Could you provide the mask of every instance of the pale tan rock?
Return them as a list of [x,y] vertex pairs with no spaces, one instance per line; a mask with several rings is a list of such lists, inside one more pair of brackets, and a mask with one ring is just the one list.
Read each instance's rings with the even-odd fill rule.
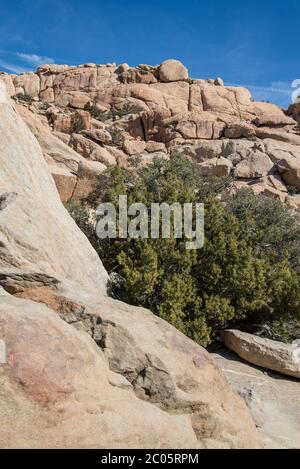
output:
[[77,174],[79,162],[81,161],[82,157],[68,146],[60,139],[58,138],[43,125],[36,115],[30,112],[26,107],[18,105],[17,109],[23,120],[24,120],[31,131],[37,139],[42,149],[44,157],[49,164],[58,166],[69,171],[74,174]]
[[259,178],[268,174],[274,167],[274,165],[270,158],[264,153],[258,150],[250,151],[244,156],[244,159],[237,164],[235,168],[234,173],[236,177],[249,179],[252,178]]
[[166,147],[164,143],[160,142],[152,141],[148,141],[146,144],[146,151],[150,153],[157,152],[166,152]]
[[241,122],[237,123],[228,124],[225,130],[225,137],[234,139],[239,138],[245,137],[245,138],[254,136],[255,134],[255,127],[249,124]]
[[146,148],[146,142],[142,141],[143,140],[125,139],[123,143],[123,150],[129,155],[136,155],[144,152]]
[[50,88],[50,87],[40,91],[40,92],[39,96],[41,101],[47,102],[49,103],[53,103],[55,99],[54,92],[53,88]]
[[160,65],[159,70],[159,77],[160,81],[164,82],[168,82],[179,81],[187,80],[189,75],[187,69],[181,62],[177,60],[170,59],[165,61]]
[[16,88],[16,93],[21,92],[22,92],[27,95],[33,97],[38,97],[40,90],[40,81],[39,76],[33,73],[23,73],[25,74],[18,75],[13,79],[15,90]]
[[72,134],[70,141],[70,145],[74,150],[85,158],[102,163],[108,165],[116,164],[116,158],[104,147],[100,146],[95,142],[87,138],[81,134]]
[[253,118],[254,112],[251,107],[251,94],[247,89],[238,87],[228,87],[214,86],[207,84],[201,85],[201,91],[203,110],[212,112],[228,114],[247,120]]
[[274,163],[278,163],[281,160],[287,157],[291,157],[293,158],[300,159],[300,147],[292,144],[276,140],[271,139],[267,139],[263,140],[264,150],[272,160]]
[[279,191],[281,191],[287,193],[287,189],[281,177],[277,174],[270,174],[272,175],[268,175],[267,178],[268,182],[276,189]]
[[118,148],[111,146],[106,146],[105,149],[115,160],[117,164],[121,167],[125,168],[129,165],[127,163],[128,161],[128,156],[124,151],[119,148]]
[[91,62],[83,64],[83,67],[86,68],[95,68],[98,66],[94,63]]
[[80,109],[84,110],[86,106],[90,103],[91,99],[89,95],[79,93],[70,99],[70,106],[76,109]]
[[97,86],[97,68],[92,67],[88,68],[84,67],[84,68],[75,67],[75,68],[70,69],[56,75],[53,84],[57,90],[56,99],[61,95],[61,90],[73,92],[73,94],[79,91],[82,92],[91,92],[95,90]]
[[288,156],[285,158],[280,160],[277,164],[277,166],[278,170],[286,184],[294,186],[299,189],[300,189],[300,159],[293,158],[292,156]]
[[224,86],[224,82],[222,78],[218,77],[214,80],[214,85],[219,86]]
[[4,83],[6,88],[7,95],[10,97],[14,96],[16,93],[16,92],[13,81],[13,76],[0,72],[0,81]]
[[202,88],[201,84],[197,83],[192,83],[189,87],[189,96],[188,107],[188,111],[193,112],[201,112],[203,111],[202,92]]
[[[260,128],[256,128],[255,132],[256,136],[262,139],[271,139],[280,141],[296,145],[300,145],[300,136],[296,134],[287,131],[283,129],[277,129],[262,127]],[[300,152],[300,148],[299,146],[299,150]]]
[[197,122],[197,138],[200,139],[208,139],[206,138],[216,139],[220,138],[223,134],[225,126],[226,125],[222,122],[216,121],[217,122],[207,121],[199,121],[201,122]]
[[167,153],[159,151],[155,151],[157,152],[148,153],[148,152],[138,155],[141,159],[140,163],[143,167],[144,166],[151,164],[157,159],[165,160],[169,160],[170,156]]
[[56,166],[50,166],[51,174],[55,182],[56,187],[59,193],[61,201],[65,203],[71,199],[73,195],[77,180],[77,177],[69,171],[63,168]]
[[73,68],[68,65],[58,64],[44,64],[40,66],[39,66],[37,70],[38,75],[39,74],[43,73],[52,74],[50,73],[56,74],[67,70]]
[[226,124],[215,115],[209,112],[203,112],[201,113],[194,113],[178,114],[173,117],[166,119],[161,122],[159,136],[161,140],[167,143],[174,139],[176,139],[181,137],[186,140],[199,139],[218,139],[223,135]]
[[117,73],[122,73],[128,71],[129,67],[130,68],[128,64],[126,63],[122,63],[124,64],[120,64],[117,69],[116,72]]
[[[194,432],[198,440],[199,447],[256,447],[260,445],[253,423],[249,417],[245,404],[234,394],[205,350],[178,332],[174,328],[145,309],[133,307],[117,301],[98,297],[70,284],[57,285],[56,290],[37,288],[24,290],[17,295],[44,303],[58,312],[65,321],[69,322],[79,330],[87,333],[99,343],[104,357],[112,371],[121,375],[130,383],[136,396],[155,405],[173,415],[189,417]],[[125,382],[121,382],[122,389]]]
[[129,383],[110,370],[100,350],[88,336],[77,331],[63,321],[51,310],[40,304],[6,295],[0,295],[0,326],[7,342],[7,364],[3,366],[0,379],[1,393],[0,411],[1,415],[0,442],[1,448],[95,448],[188,448],[201,446],[196,437],[190,417],[186,415],[171,415],[152,404],[139,399],[135,396]]
[[93,118],[91,118],[91,125],[92,129],[104,129],[106,128],[104,123],[97,119]]
[[81,199],[89,195],[92,190],[93,189],[99,175],[105,171],[106,167],[105,165],[97,161],[82,160],[79,164],[77,176],[77,182],[73,194],[73,199]]
[[[232,448],[259,447],[260,443],[254,424],[244,403],[231,389],[207,352],[149,311],[105,298],[106,274],[96,254],[63,208],[37,142],[28,129],[8,103],[0,104],[0,165],[0,193],[12,193],[16,187],[18,193],[1,212],[0,237],[1,244],[0,285],[26,300],[0,294],[0,327],[9,343],[8,353],[9,359],[1,376],[1,393],[0,412],[1,416],[0,447],[47,447],[66,448],[149,447],[166,448],[197,447],[204,448],[221,447]],[[92,181],[105,167],[99,163],[86,161],[78,155],[78,179],[76,189],[84,192]],[[62,322],[53,312],[38,303],[45,303],[67,322],[72,322],[79,332]],[[48,145],[51,140],[44,130],[43,138]],[[31,121],[32,128],[38,128],[37,123]],[[60,140],[50,134],[54,139],[67,148]],[[123,151],[111,148],[124,156]]]
[[264,152],[265,150],[264,145],[260,146],[259,141],[254,141],[242,138],[244,139],[224,139],[223,142],[224,143],[222,153],[223,156],[229,158],[234,157],[232,158],[238,157],[238,162],[245,158],[248,153],[252,151],[257,150]]
[[56,132],[65,133],[69,133],[71,132],[72,124],[72,116],[71,114],[67,115],[63,115],[55,114],[52,116],[54,117],[53,122],[53,130]]
[[[7,192],[14,192],[18,194],[15,200],[1,213],[0,236],[1,251],[0,262],[0,269],[13,265],[25,271],[29,271],[45,273],[56,278],[64,278],[80,282],[87,287],[96,288],[104,294],[106,291],[107,275],[96,253],[89,244],[86,238],[77,227],[62,205],[53,180],[50,175],[40,147],[37,141],[9,101],[0,104],[0,138],[1,142],[0,151],[0,194]],[[53,137],[61,146],[65,146],[61,141]]]
[[256,424],[257,429],[263,440],[263,447],[266,449],[290,449],[300,447],[300,402],[297,397],[299,393],[299,383],[295,380],[285,376],[263,370],[240,359],[232,352],[219,345],[214,350],[213,356],[229,382],[234,389],[245,401]]
[[274,104],[270,103],[258,102],[254,102],[252,105],[253,110],[256,115],[254,121],[257,125],[261,126],[276,125],[295,125],[294,119],[286,115],[283,110]]
[[276,178],[273,174],[268,176],[265,176],[256,180],[239,180],[234,182],[232,186],[235,193],[235,189],[249,188],[257,195],[259,194],[279,199],[283,204],[287,199],[287,190],[284,184],[282,190],[272,183],[272,178]]
[[154,74],[149,71],[141,70],[133,68],[129,68],[128,70],[119,74],[119,78],[122,83],[140,83],[149,84],[157,82],[157,80],[154,75]]
[[[217,158],[221,156],[223,152],[224,142],[220,140],[200,140],[193,144],[188,145],[184,145],[180,148],[180,152],[197,162],[203,162],[209,159],[213,158]],[[172,152],[178,152],[178,148],[177,150],[176,146]]]
[[[287,189],[285,185],[279,175],[275,174],[271,174],[260,178],[256,180],[251,180],[243,181],[244,185],[239,187],[247,187],[251,189],[255,194],[261,194],[266,196],[273,197],[278,199],[282,202],[286,202],[287,198]],[[238,181],[233,184],[237,187],[242,181]]]
[[53,135],[61,140],[61,141],[67,145],[69,145],[71,137],[71,135],[66,133],[54,131],[53,134]]
[[162,96],[164,104],[171,113],[173,115],[184,113],[186,113],[189,111],[190,89],[190,85],[185,82],[172,82],[168,83],[158,83],[151,85],[151,89],[154,89],[160,92]]
[[227,176],[230,174],[232,167],[232,162],[227,159],[223,157],[218,157],[220,158],[211,158],[204,162],[199,164],[199,166],[201,169],[201,174],[206,177],[216,176],[218,177],[222,177]]
[[90,130],[91,128],[91,117],[89,112],[87,111],[81,110],[77,110],[75,114],[75,118],[77,118],[81,121],[83,129],[84,130]]
[[236,353],[245,360],[260,367],[272,370],[280,373],[298,378],[300,378],[300,347],[295,346],[272,340],[263,338],[236,330],[227,330],[221,332],[221,337],[223,341],[228,348]]
[[[155,86],[149,86],[145,84],[130,84],[128,85],[124,85],[122,90],[124,94],[123,99],[127,99],[130,97],[145,103],[149,109],[157,110],[162,109],[168,110],[165,102],[164,97],[161,91],[155,88]],[[114,98],[112,100],[114,103]]]
[[86,131],[82,131],[82,134],[88,138],[100,143],[107,144],[111,143],[112,139],[111,135],[107,130],[99,128],[99,129],[92,130]]

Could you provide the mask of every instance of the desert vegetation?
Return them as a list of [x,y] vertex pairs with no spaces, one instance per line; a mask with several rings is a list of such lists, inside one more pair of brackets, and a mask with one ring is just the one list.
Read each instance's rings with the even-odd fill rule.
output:
[[[134,305],[145,306],[205,347],[216,338],[220,330],[230,327],[236,327],[242,330],[265,333],[284,340],[293,339],[300,316],[300,243],[299,213],[273,198],[253,194],[248,188],[229,195],[230,178],[202,178],[198,166],[178,154],[168,161],[158,158],[151,164],[142,167],[137,159],[133,160],[129,169],[125,170],[117,166],[108,168],[104,174],[100,175],[93,191],[83,202],[69,201],[67,207],[78,225],[91,241],[112,278],[112,292],[115,297]],[[185,203],[203,202],[205,206],[205,243],[203,248],[196,251],[185,250],[185,239],[112,239],[100,240],[96,237],[94,224],[91,220],[90,210],[95,209],[100,202],[113,202],[118,207],[118,195],[127,194],[129,203],[142,202],[149,207],[152,202]]]

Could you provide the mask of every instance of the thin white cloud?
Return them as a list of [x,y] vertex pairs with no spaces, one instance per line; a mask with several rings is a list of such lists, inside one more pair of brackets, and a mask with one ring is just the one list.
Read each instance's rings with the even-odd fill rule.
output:
[[38,66],[47,63],[54,63],[54,59],[46,56],[42,56],[35,54],[30,54],[19,52],[18,51],[15,55],[22,61],[27,63],[33,66]]
[[7,71],[17,74],[18,74],[30,71],[29,69],[22,67],[16,64],[9,63],[0,59],[0,67],[6,70]]
[[245,84],[227,83],[228,86],[237,86],[241,87],[248,88],[255,91],[265,93],[278,93],[286,95],[290,95],[291,93],[291,83],[283,82],[274,82],[269,86],[259,86],[255,85]]
[[280,81],[276,81],[267,86],[261,86],[245,84],[227,83],[228,86],[238,86],[246,88],[250,90],[255,100],[259,100],[275,102],[281,106],[285,106],[292,102],[291,95],[293,90],[292,83]]

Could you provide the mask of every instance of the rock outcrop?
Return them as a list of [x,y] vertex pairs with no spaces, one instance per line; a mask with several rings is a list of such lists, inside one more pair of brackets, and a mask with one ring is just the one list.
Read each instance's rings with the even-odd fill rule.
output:
[[0,196],[9,193],[15,193],[15,197],[10,197],[9,203],[5,209],[0,211],[0,269],[6,269],[13,268],[21,274],[47,275],[57,279],[66,279],[77,281],[86,287],[95,288],[102,294],[106,292],[108,276],[101,262],[83,234],[78,229],[64,208],[44,160],[40,146],[9,101],[0,105],[0,133],[1,137],[0,158]]
[[1,295],[0,300],[0,320],[2,336],[7,345],[7,364],[1,365],[1,394],[0,411],[1,415],[0,444],[1,448],[143,448],[151,447],[164,448],[172,447],[181,448],[197,447],[198,443],[188,415],[170,415],[152,404],[138,399],[130,389],[130,383],[121,376],[110,371],[106,361],[92,339],[69,326],[52,311],[40,304],[27,300],[15,298],[10,295]]
[[300,378],[300,347],[296,345],[291,345],[264,338],[236,330],[226,330],[221,332],[221,338],[227,347],[245,360],[255,365],[287,375]]
[[[107,275],[95,252],[64,209],[37,140],[8,101],[0,104],[0,190],[2,205],[0,213],[0,324],[1,338],[6,344],[6,363],[1,364],[0,375],[1,398],[0,407],[1,418],[0,443],[1,448],[79,447],[86,448],[120,447],[195,448],[217,447],[232,448],[259,447],[260,441],[253,421],[245,404],[230,387],[208,353],[150,312],[140,308],[135,308],[105,297]],[[19,87],[28,87],[27,78],[23,76],[18,81]],[[65,68],[57,67],[57,73],[65,73]],[[87,74],[86,79],[91,84],[91,75]]]
[[300,415],[299,382],[295,379],[256,367],[244,361],[223,346],[219,345],[212,349],[214,359],[225,375],[228,381],[246,402],[263,441],[265,448],[272,449],[294,449],[300,447]]
[[[238,183],[245,181],[256,193],[260,192],[298,206],[297,196],[291,200],[287,192],[287,186],[293,185],[299,191],[300,137],[298,119],[298,105],[291,106],[287,112],[270,103],[253,101],[248,90],[240,87],[225,86],[223,80],[201,80],[191,79],[185,66],[177,60],[167,60],[157,67],[143,64],[133,68],[126,64],[114,65],[85,64],[75,67],[53,64],[41,66],[36,72],[19,75],[1,75],[9,93],[23,105],[18,110],[33,131],[33,121],[37,118],[47,131],[47,137],[40,129],[36,134],[48,162],[52,167],[52,173],[62,198],[66,200],[76,193],[75,188],[78,178],[78,165],[70,166],[60,154],[68,155],[67,160],[77,161],[80,156],[86,159],[100,162],[106,166],[117,163],[125,168],[132,155],[140,155],[144,163],[154,160],[156,150],[154,144],[161,145],[167,157],[175,152],[184,154],[203,165],[204,174],[223,175],[232,174]],[[281,182],[275,189],[268,176],[274,177]],[[87,190],[94,183],[92,174],[90,183],[78,184]],[[216,165],[210,158],[222,159],[222,164]],[[83,188],[77,191],[77,197],[83,196]]]

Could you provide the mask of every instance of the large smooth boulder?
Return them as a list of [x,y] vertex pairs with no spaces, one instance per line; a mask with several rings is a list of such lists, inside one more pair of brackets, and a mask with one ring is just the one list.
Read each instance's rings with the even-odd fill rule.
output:
[[291,125],[291,126],[295,125],[294,119],[286,115],[283,110],[274,104],[270,103],[260,102],[254,102],[252,105],[254,111],[256,115],[254,122],[259,126],[266,126]]
[[13,107],[8,99],[0,105],[0,138],[1,142],[0,151],[0,194],[15,192],[17,196],[0,214],[0,269],[13,265],[25,271],[31,271],[49,274],[57,278],[65,278],[79,282],[88,287],[95,288],[100,292],[105,293],[108,276],[97,255],[82,232],[80,231],[63,206],[53,180],[50,175],[40,147],[36,139]]
[[277,164],[278,170],[286,184],[293,186],[294,186],[298,189],[300,189],[300,159],[297,159],[290,156],[287,156],[279,161]]
[[20,93],[25,94],[28,96],[34,97],[38,97],[40,89],[40,79],[38,75],[34,73],[30,72],[28,73],[15,76],[13,80],[16,93]]
[[221,87],[205,83],[198,85],[200,93],[203,109],[204,111],[208,111],[225,115],[230,115],[238,117],[240,119],[251,120],[256,116],[251,105],[251,94],[247,89],[239,87]]
[[232,162],[229,160],[223,157],[220,157],[216,158],[212,158],[204,162],[199,165],[200,166],[201,174],[205,177],[224,177],[229,175],[231,171],[232,167]]
[[258,150],[251,150],[246,152],[246,154],[242,155],[242,160],[236,165],[234,173],[236,177],[249,179],[252,178],[259,178],[267,175],[273,169],[274,165],[269,156],[262,152]]
[[296,345],[292,345],[263,338],[236,330],[227,330],[221,332],[221,338],[227,347],[245,360],[260,367],[276,371],[280,373],[298,378],[300,378],[300,347]]
[[62,321],[54,312],[41,304],[32,301],[15,298],[10,295],[0,295],[0,316],[1,338],[6,342],[6,363],[0,365],[0,386],[1,390],[0,411],[1,418],[0,448],[86,448],[196,448],[201,446],[196,437],[190,417],[183,412],[179,415],[172,415],[147,402],[136,397],[129,382],[122,376],[111,371],[101,351],[91,338]]
[[177,60],[170,59],[165,61],[160,65],[159,70],[159,75],[160,81],[164,82],[168,82],[179,81],[187,80],[189,75],[188,70],[181,62]]
[[238,358],[235,354],[220,344],[212,348],[213,356],[229,382],[240,396],[244,399],[250,411],[262,440],[265,449],[292,449],[300,447],[300,407],[299,392],[300,384],[297,380],[271,372],[266,373],[266,371],[250,364]]
[[55,286],[40,286],[35,282],[23,284],[11,275],[9,280],[11,288],[15,287],[17,296],[44,303],[59,314],[62,319],[84,333],[88,333],[98,346],[112,371],[126,379],[129,387],[140,400],[149,402],[173,415],[188,416],[200,447],[239,448],[260,446],[254,425],[243,402],[231,389],[208,353],[201,347],[180,333],[172,326],[143,308],[134,307],[107,297],[102,297],[66,282]]

